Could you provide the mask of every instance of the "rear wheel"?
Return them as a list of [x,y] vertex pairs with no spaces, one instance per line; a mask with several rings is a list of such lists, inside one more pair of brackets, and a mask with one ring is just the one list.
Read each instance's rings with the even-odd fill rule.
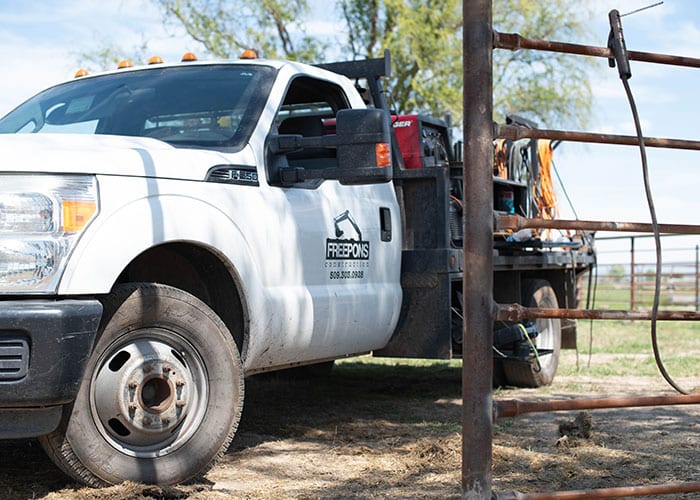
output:
[[[505,378],[509,385],[521,387],[538,387],[551,384],[557,371],[561,345],[561,327],[559,319],[546,318],[536,320],[538,335],[533,341],[538,352],[537,356],[532,355],[528,361],[523,361],[507,359],[502,361]],[[548,308],[558,308],[558,303],[555,292],[548,281],[540,279],[523,281],[522,297],[523,305],[527,307]],[[544,351],[540,355],[539,350]]]
[[92,486],[118,483],[127,480],[138,482],[166,485],[187,481],[203,474],[227,448],[236,430],[243,406],[243,371],[237,349],[226,326],[208,306],[190,294],[168,286],[153,284],[130,284],[117,287],[104,301],[105,314],[98,339],[85,372],[79,393],[73,405],[65,409],[62,423],[56,431],[40,439],[42,445],[57,465],[75,479]]

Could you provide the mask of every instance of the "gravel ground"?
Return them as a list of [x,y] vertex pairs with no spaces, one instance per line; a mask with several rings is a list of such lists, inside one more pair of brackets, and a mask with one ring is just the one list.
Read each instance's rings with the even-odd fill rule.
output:
[[[369,366],[344,362],[326,379],[307,381],[257,377],[248,381],[246,407],[239,431],[224,459],[198,483],[166,489],[129,483],[94,491],[69,481],[48,460],[35,440],[0,441],[0,497],[4,499],[55,499],[190,498],[310,499],[321,498],[460,498],[461,428],[460,369],[444,365],[417,367]],[[700,481],[700,406],[692,406],[536,414],[498,421],[493,430],[493,490],[530,492]],[[553,386],[541,389],[498,389],[493,398],[534,400],[580,396],[673,394],[657,377],[591,379],[583,376],[557,378]],[[700,380],[682,380],[687,387],[700,385]],[[700,498],[698,494],[658,498]]]

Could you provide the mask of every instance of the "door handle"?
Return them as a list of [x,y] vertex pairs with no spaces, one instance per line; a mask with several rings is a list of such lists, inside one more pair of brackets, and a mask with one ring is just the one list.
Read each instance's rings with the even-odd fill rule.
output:
[[379,211],[380,219],[380,235],[381,241],[388,242],[392,240],[392,225],[390,208],[386,207],[380,207]]

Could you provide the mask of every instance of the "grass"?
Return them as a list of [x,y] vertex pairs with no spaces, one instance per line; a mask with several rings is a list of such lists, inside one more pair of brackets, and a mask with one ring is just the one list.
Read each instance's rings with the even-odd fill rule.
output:
[[[595,377],[618,376],[659,376],[652,349],[649,322],[615,321],[579,321],[578,334],[578,351],[562,351],[558,373],[559,376],[587,375]],[[458,383],[454,374],[461,368],[461,359],[440,360],[382,358],[364,356],[338,361],[334,372],[352,378],[361,373],[363,377],[381,377],[390,374],[406,377],[415,383],[428,385],[442,378],[443,382]],[[700,377],[700,322],[679,322],[659,321],[657,325],[658,345],[664,365],[672,377]]]
[[[651,376],[658,375],[659,371],[654,359],[649,322],[607,321],[596,321],[591,324],[587,322],[579,322],[579,357],[564,354],[560,363],[559,375],[571,375],[584,374],[592,376]],[[657,322],[657,331],[658,345],[662,360],[668,372],[674,377],[700,377],[700,322]]]
[[596,307],[608,309],[628,309],[630,306],[630,290],[622,288],[618,289],[599,287],[596,292],[595,303],[596,301]]
[[[599,284],[595,297],[595,308],[617,310],[625,310],[631,308],[631,293],[628,285],[625,287],[613,287],[609,285],[604,286]],[[660,307],[664,309],[683,310],[693,310],[695,295],[693,290],[674,290],[662,289],[659,298]],[[635,303],[637,308],[645,308],[650,309],[653,301],[653,290],[641,290],[637,289]]]

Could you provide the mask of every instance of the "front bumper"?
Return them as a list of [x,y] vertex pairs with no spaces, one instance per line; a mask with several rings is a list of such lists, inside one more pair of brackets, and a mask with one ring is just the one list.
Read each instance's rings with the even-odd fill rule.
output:
[[71,402],[77,395],[86,364],[91,352],[102,313],[102,305],[96,300],[18,300],[14,301],[0,301],[0,438],[14,438],[45,434],[55,429],[61,414],[60,405]]

